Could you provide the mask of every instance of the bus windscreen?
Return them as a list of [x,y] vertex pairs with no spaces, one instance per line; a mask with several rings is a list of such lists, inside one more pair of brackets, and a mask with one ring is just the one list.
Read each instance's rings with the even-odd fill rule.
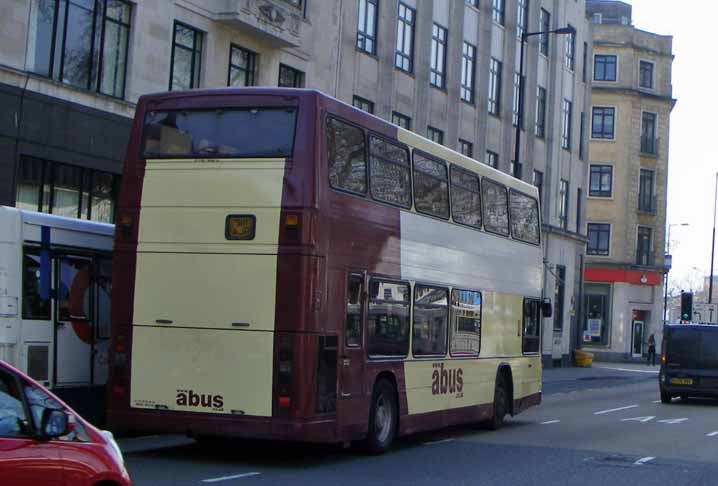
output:
[[244,108],[240,109],[183,110],[154,111],[148,112],[145,118],[142,154],[146,158],[264,157],[288,157],[292,154],[294,139],[296,116],[296,108]]

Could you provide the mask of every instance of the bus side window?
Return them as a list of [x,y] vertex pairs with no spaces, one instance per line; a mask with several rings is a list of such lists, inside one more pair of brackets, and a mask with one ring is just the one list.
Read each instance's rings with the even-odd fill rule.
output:
[[366,195],[367,189],[366,144],[363,131],[359,128],[339,121],[329,117],[326,128],[329,180],[331,187],[359,194]]
[[476,356],[480,353],[481,335],[481,319],[482,297],[481,292],[453,289],[451,295],[451,340],[450,351],[452,356]]
[[535,299],[524,299],[522,345],[522,353],[538,353],[540,340],[540,301]]
[[348,347],[361,347],[362,299],[363,287],[363,278],[361,275],[353,274],[348,277],[347,296],[346,325],[345,334],[345,345]]
[[486,230],[500,235],[509,236],[508,197],[506,187],[494,181],[484,178],[482,182],[482,186],[483,208],[484,212],[483,217],[484,226]]
[[537,245],[540,243],[538,200],[512,189],[510,192],[510,211],[511,233],[514,238],[529,243]]
[[40,293],[40,254],[39,250],[25,248],[23,262],[23,276],[22,283],[23,287],[22,306],[22,318],[28,320],[50,320],[50,299],[43,300]]

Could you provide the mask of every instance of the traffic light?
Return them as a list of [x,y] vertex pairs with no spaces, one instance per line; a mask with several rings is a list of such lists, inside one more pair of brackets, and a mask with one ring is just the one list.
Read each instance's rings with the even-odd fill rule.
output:
[[692,320],[692,316],[693,314],[692,310],[693,306],[693,292],[681,292],[681,321],[688,321]]

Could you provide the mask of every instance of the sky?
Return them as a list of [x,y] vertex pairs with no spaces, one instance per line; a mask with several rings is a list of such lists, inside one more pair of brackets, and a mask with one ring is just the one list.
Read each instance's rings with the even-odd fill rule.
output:
[[[716,176],[718,169],[718,124],[712,124],[714,114],[718,113],[718,87],[713,82],[718,76],[718,65],[713,47],[718,41],[715,20],[718,16],[718,2],[711,0],[627,0],[632,6],[633,25],[637,28],[662,35],[672,35],[674,59],[672,76],[673,96],[677,101],[670,120],[668,194],[668,224],[688,223],[688,227],[672,226],[670,236],[673,267],[669,275],[669,289],[702,285],[702,277],[710,274],[710,267]],[[718,248],[714,268],[718,269]]]

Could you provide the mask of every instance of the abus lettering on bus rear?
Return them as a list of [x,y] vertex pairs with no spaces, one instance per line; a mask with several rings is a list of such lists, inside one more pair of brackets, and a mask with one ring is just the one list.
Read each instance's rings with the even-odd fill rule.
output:
[[461,368],[453,369],[445,369],[444,363],[435,363],[431,366],[433,367],[432,380],[432,395],[452,393],[456,393],[456,397],[459,398],[463,396],[463,371]]
[[203,394],[195,393],[192,389],[186,390],[177,390],[176,403],[178,406],[211,408],[215,410],[221,410],[224,405],[224,397],[221,395]]

